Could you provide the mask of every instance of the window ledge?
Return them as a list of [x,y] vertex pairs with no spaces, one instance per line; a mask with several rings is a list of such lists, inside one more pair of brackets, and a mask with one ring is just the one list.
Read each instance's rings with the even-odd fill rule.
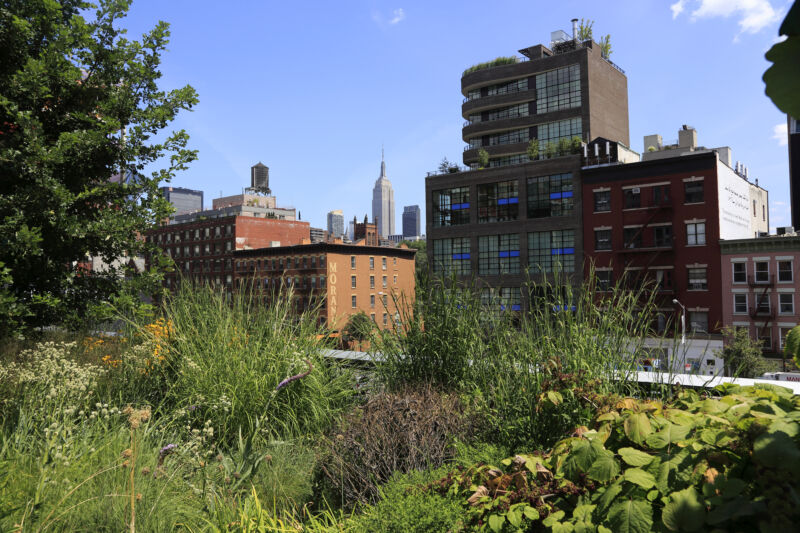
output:
[[686,201],[683,205],[691,206],[694,205],[702,205],[706,203],[703,201],[700,202],[692,202],[686,203]]
[[687,244],[686,247],[702,247],[707,246],[707,244]]

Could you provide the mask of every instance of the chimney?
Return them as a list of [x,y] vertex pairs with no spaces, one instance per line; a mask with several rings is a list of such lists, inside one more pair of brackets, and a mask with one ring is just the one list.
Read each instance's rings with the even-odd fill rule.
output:
[[571,22],[572,22],[573,32],[573,40],[577,40],[578,38],[578,20],[577,18],[573,18]]
[[697,130],[690,126],[683,125],[681,130],[678,131],[679,137],[679,148],[687,148],[693,150],[697,147]]

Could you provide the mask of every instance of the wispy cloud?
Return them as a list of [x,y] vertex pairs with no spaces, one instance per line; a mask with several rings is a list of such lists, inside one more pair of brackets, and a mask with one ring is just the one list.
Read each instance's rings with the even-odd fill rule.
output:
[[393,10],[391,14],[391,18],[384,17],[382,13],[378,11],[373,11],[371,17],[374,22],[379,26],[384,27],[386,24],[391,25],[395,25],[401,22],[406,18],[406,14],[403,8],[398,8]]
[[690,20],[694,21],[702,18],[725,17],[737,16],[741,33],[756,33],[768,26],[779,21],[782,15],[782,9],[775,9],[770,0],[679,0],[670,6],[674,19],[680,15],[690,3],[697,7],[690,13]]
[[405,13],[403,9],[399,8],[394,10],[392,14],[393,16],[391,20],[389,22],[390,26],[398,23],[405,19]]
[[788,127],[786,121],[778,124],[773,127],[773,133],[772,138],[777,140],[778,144],[781,146],[786,146],[788,143]]

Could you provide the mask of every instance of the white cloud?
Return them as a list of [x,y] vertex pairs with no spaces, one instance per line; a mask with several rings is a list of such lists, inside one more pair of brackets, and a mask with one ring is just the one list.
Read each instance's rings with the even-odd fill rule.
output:
[[393,11],[393,16],[391,20],[389,22],[390,26],[398,23],[405,19],[405,13],[403,9],[402,8],[398,8]]
[[773,127],[773,134],[772,138],[777,140],[780,146],[786,146],[788,143],[788,127],[786,121],[778,124]]
[[742,33],[756,33],[768,26],[779,21],[782,15],[782,10],[773,8],[770,0],[679,0],[670,6],[675,18],[683,12],[687,3],[691,1],[698,6],[691,13],[691,19],[721,17],[726,18],[736,15]]
[[671,5],[670,8],[672,10],[673,18],[674,19],[683,12],[686,0],[678,0],[676,3]]

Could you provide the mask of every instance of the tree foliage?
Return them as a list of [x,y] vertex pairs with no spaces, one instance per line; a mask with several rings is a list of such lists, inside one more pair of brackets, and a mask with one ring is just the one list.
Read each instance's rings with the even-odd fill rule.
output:
[[795,1],[779,29],[779,34],[787,37],[784,41],[776,43],[766,54],[766,59],[774,63],[764,74],[763,79],[766,85],[765,92],[780,110],[796,118],[800,117],[800,70],[798,66],[800,62],[800,5]]
[[[97,302],[119,299],[138,302],[139,292],[155,285],[156,276],[135,273],[130,260],[149,251],[140,235],[169,214],[170,206],[160,195],[157,188],[196,157],[196,152],[186,148],[188,137],[184,130],[161,134],[181,109],[191,109],[198,101],[192,86],[166,91],[158,87],[160,59],[169,38],[168,24],[160,22],[139,41],[128,39],[118,25],[130,6],[130,0],[99,0],[97,7],[81,0],[8,0],[0,10],[0,224],[0,261],[6,268],[0,287],[3,297],[14,301],[15,315],[0,309],[0,332],[6,332],[21,319],[25,327],[62,323],[69,318],[82,319]],[[89,257],[101,259],[107,267],[89,274],[79,265]],[[95,7],[94,19],[88,20],[83,16]]]
[[744,328],[727,327],[722,330],[723,336],[727,337],[728,341],[723,349],[718,352],[720,357],[724,360],[727,375],[732,376],[750,378],[758,377],[764,373],[767,366],[762,355],[762,349],[761,344],[751,338],[748,330]]
[[376,326],[375,324],[365,312],[361,311],[352,315],[343,329],[342,334],[343,340],[348,341],[354,340],[359,341],[368,340]]

